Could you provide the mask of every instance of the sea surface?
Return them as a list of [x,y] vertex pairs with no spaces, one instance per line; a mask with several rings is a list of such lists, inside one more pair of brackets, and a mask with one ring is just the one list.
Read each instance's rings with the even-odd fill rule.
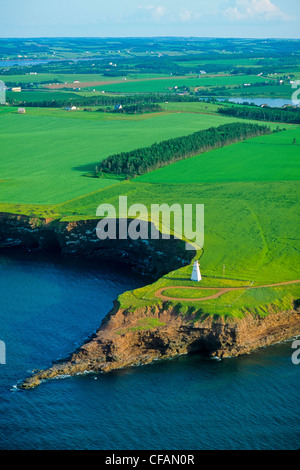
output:
[[100,57],[89,57],[87,58],[75,58],[77,59],[72,58],[66,59],[62,58],[40,59],[14,59],[6,60],[4,59],[0,60],[0,68],[2,67],[21,66],[29,66],[42,64],[46,64],[56,62],[76,62],[74,63],[81,61],[93,61],[98,60],[96,61],[104,60],[104,58]]
[[49,367],[53,361],[68,355],[99,327],[101,320],[111,308],[113,300],[123,291],[145,285],[145,279],[118,264],[106,265],[95,262],[6,251],[0,253],[0,339],[6,343],[6,364],[0,364],[0,449],[53,449],[160,450],[237,449],[300,449],[300,366],[293,365],[291,358],[291,342],[275,345],[245,356],[218,361],[194,355],[104,374],[92,374],[56,379],[43,383],[36,389],[24,391],[16,388],[17,383],[29,375],[33,369]]

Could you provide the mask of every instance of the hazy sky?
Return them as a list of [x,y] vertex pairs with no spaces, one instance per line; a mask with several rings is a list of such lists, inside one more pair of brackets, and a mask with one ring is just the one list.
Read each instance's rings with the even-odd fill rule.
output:
[[300,8],[300,0],[114,0],[17,0],[11,1],[0,0],[0,37],[30,37],[95,36],[102,37],[143,36],[187,36],[210,37],[264,37],[299,38]]

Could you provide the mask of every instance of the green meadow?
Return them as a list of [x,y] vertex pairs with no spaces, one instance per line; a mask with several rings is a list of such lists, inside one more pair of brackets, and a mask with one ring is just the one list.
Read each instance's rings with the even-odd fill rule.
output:
[[253,67],[257,66],[258,59],[247,58],[243,59],[244,58],[228,58],[210,59],[205,61],[200,59],[196,60],[182,61],[175,62],[180,66],[188,68],[197,66],[205,71],[205,65],[216,64],[224,64],[224,69],[228,71],[228,67]]
[[151,79],[142,81],[124,81],[121,83],[102,85],[94,88],[101,90],[126,93],[139,93],[150,92],[154,93],[159,92],[167,92],[169,88],[178,87],[182,87],[184,86],[189,88],[204,87],[219,87],[223,86],[230,87],[247,83],[264,82],[266,79],[262,77],[244,75],[246,76],[222,76],[208,77],[204,76],[197,78],[192,77],[180,78],[175,77],[158,80]]
[[9,107],[0,107],[1,136],[0,189],[0,201],[4,203],[47,204],[55,204],[119,183],[119,179],[91,178],[82,175],[94,170],[96,164],[109,155],[142,147],[170,138],[184,135],[213,126],[236,121],[238,119],[217,115],[169,112],[135,116],[127,116],[105,113],[89,113],[81,111],[70,112],[60,109],[36,108],[26,108],[26,115],[18,115],[17,108]]
[[[183,160],[136,178],[136,182],[159,183],[186,183],[190,184],[201,183],[268,181],[292,181],[300,179],[300,167],[299,163],[300,145],[300,127],[278,133],[251,139],[206,153],[198,156]],[[296,144],[292,143],[296,138]]]
[[15,92],[7,91],[6,95],[8,100],[14,99],[16,101],[22,101],[37,102],[45,100],[49,101],[54,100],[62,100],[75,99],[79,96],[75,93],[65,91],[57,90],[33,90],[31,91],[27,91]]
[[3,80],[7,82],[12,82],[28,84],[29,83],[38,83],[45,82],[49,84],[52,83],[60,82],[73,83],[74,81],[87,82],[93,82],[102,81],[109,80],[107,81],[120,80],[122,77],[109,77],[102,74],[75,74],[61,73],[40,73],[29,75],[31,74],[9,75],[3,75]]
[[228,88],[226,91],[226,96],[231,97],[237,97],[237,95],[241,96],[247,100],[251,101],[251,98],[264,98],[268,99],[273,98],[280,98],[287,99],[291,100],[293,92],[294,91],[289,84],[285,84],[280,86],[276,85],[262,86],[244,87],[240,90],[236,90]]
[[127,195],[129,204],[141,203],[150,209],[151,204],[198,204],[205,204],[205,232],[204,251],[201,257],[201,265],[206,276],[223,277],[223,263],[226,267],[226,277],[266,283],[297,279],[300,264],[298,233],[299,217],[297,207],[297,201],[299,197],[299,183],[294,181],[273,181],[267,182],[196,184],[155,184],[131,182],[125,182],[53,207],[56,213],[64,214],[67,220],[93,217],[98,206],[104,200],[117,208],[119,195]]

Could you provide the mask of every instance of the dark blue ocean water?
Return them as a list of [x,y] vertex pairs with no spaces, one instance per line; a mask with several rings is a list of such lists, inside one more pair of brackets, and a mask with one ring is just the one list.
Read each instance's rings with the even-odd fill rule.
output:
[[296,449],[300,447],[300,367],[291,363],[291,342],[273,346],[250,355],[221,361],[216,361],[196,356],[183,357],[170,361],[158,362],[152,365],[113,372],[108,374],[92,374],[49,381],[34,390],[25,391],[17,390],[14,386],[33,369],[51,366],[51,361],[65,356],[84,341],[85,337],[95,330],[119,293],[143,285],[146,281],[119,266],[102,266],[88,262],[60,258],[1,253],[0,258],[0,287],[1,291],[0,340],[5,341],[7,349],[7,364],[0,367],[0,449],[75,449],[136,450],[259,449]]

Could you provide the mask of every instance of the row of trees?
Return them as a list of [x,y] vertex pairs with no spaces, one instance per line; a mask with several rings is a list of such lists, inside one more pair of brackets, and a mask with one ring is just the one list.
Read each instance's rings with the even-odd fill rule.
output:
[[[139,104],[125,105],[121,107],[113,108],[109,107],[105,108],[101,108],[97,109],[97,112],[107,112],[111,113],[130,114],[142,114],[149,113],[158,112],[162,111],[162,107],[157,104],[145,103],[141,103]],[[85,110],[87,109],[86,107]]]
[[230,107],[218,108],[218,113],[225,115],[254,120],[277,122],[289,123],[300,124],[300,109],[290,108],[283,108],[257,107],[234,106]]
[[112,155],[103,160],[97,167],[97,173],[109,173],[131,177],[142,174],[174,162],[183,159],[220,147],[246,139],[257,136],[272,133],[269,127],[256,124],[244,123],[233,123],[217,127],[213,127],[206,130],[196,132],[187,136],[179,137],[156,143],[148,147],[131,151]]
[[[90,106],[114,106],[122,103],[122,106],[141,105],[169,102],[192,102],[199,101],[199,97],[186,95],[182,96],[174,94],[159,94],[137,95],[103,95],[88,97],[74,95],[64,99],[44,99],[32,101],[29,99],[20,99],[16,96],[12,97],[8,97],[8,102],[13,105],[32,107],[53,107],[58,108],[72,105],[85,107]],[[71,95],[72,91],[68,90]]]

